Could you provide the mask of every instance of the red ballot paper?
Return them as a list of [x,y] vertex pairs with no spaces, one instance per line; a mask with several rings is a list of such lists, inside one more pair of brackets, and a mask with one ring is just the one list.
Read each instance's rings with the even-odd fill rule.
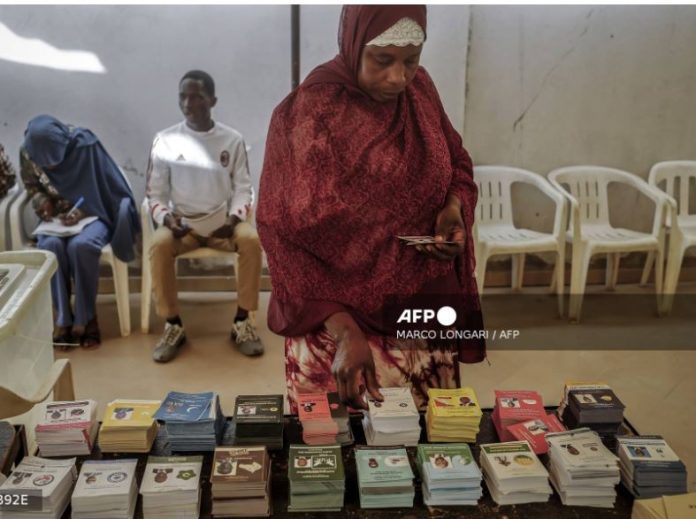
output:
[[324,421],[332,421],[331,413],[328,401],[327,393],[303,393],[298,395],[297,400],[299,418],[301,422]]
[[527,440],[536,454],[544,454],[549,450],[545,438],[546,433],[553,432],[560,432],[566,430],[555,414],[549,414],[542,417],[513,425],[508,427],[507,430],[515,440]]
[[299,394],[297,399],[298,409],[298,414],[302,425],[303,433],[303,439],[307,445],[323,445],[336,443],[339,430],[337,423],[332,419],[327,393],[306,393],[304,394]]
[[543,401],[541,395],[534,391],[508,390],[495,390],[496,404],[492,416],[493,422],[501,442],[513,441],[514,439],[508,431],[506,427],[522,422],[541,417],[546,415],[543,405]]

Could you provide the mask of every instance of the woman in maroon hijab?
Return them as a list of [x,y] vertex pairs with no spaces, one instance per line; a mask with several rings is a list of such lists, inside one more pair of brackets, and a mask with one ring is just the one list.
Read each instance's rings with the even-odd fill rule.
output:
[[[474,271],[474,256],[471,235],[477,192],[473,181],[471,160],[445,113],[432,79],[418,63],[426,30],[426,9],[422,6],[349,6],[343,8],[339,32],[340,53],[331,61],[319,66],[275,109],[269,129],[257,215],[259,235],[267,253],[273,288],[268,316],[269,328],[285,337],[287,386],[292,411],[296,411],[295,394],[316,391],[338,391],[342,400],[355,408],[366,408],[362,395],[365,389],[372,398],[381,399],[379,387],[411,385],[417,404],[425,404],[427,387],[458,387],[459,362],[480,362],[486,356],[483,339],[457,339],[445,344],[418,339],[398,340],[394,332],[395,319],[387,320],[389,301],[418,303],[420,297],[437,296],[458,311],[457,328],[483,329]],[[396,235],[435,235],[437,240],[457,243],[414,247],[401,244]]]

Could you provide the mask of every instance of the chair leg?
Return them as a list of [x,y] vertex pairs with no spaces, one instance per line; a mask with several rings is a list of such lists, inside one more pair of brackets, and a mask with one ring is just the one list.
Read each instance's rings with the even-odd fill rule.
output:
[[522,289],[523,283],[524,272],[525,262],[525,255],[526,254],[522,253],[512,255],[512,275],[511,288],[517,291]]
[[479,295],[482,295],[484,291],[485,279],[486,267],[488,256],[482,252],[480,252],[480,256],[481,257],[477,258],[475,275],[478,288]]
[[125,337],[129,335],[131,330],[129,297],[128,274],[128,265],[117,258],[113,257],[111,262],[116,299],[120,325],[121,336]]
[[573,257],[571,273],[570,299],[569,308],[569,320],[576,322],[580,322],[580,316],[591,255],[591,251],[585,244],[573,244]]
[[607,265],[605,273],[605,288],[612,291],[616,289],[617,282],[618,278],[618,273],[620,261],[620,253],[607,253]]
[[670,247],[667,259],[667,264],[665,274],[665,278],[663,286],[663,298],[661,310],[661,314],[666,315],[670,313],[672,308],[674,296],[677,286],[685,249],[682,238],[676,236],[674,232],[670,238]]
[[554,281],[552,281],[552,286],[555,282],[558,302],[559,317],[564,318],[564,295],[565,273],[565,246],[560,248],[557,254],[556,264],[554,270]]
[[647,285],[650,273],[654,263],[655,255],[655,251],[648,251],[646,259],[642,273],[640,282],[640,286],[644,286]]
[[141,332],[148,335],[150,328],[151,301],[152,299],[152,277],[148,258],[144,257],[142,265],[141,302]]

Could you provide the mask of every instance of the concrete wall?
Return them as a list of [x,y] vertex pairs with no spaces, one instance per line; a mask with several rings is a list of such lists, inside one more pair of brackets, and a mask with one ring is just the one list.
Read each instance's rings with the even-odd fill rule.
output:
[[[464,106],[469,19],[471,10],[469,6],[454,6],[437,5],[428,7],[428,20],[427,39],[420,62],[429,72],[437,86],[445,108],[455,128],[462,134],[464,126]],[[340,5],[327,6],[303,5],[301,9],[301,77],[304,78],[315,66],[333,58],[338,53],[337,31],[341,9]]]
[[188,69],[198,68],[208,71],[216,81],[218,104],[213,113],[213,117],[243,132],[250,148],[250,166],[257,183],[262,163],[266,132],[272,110],[290,90],[290,6],[146,6],[2,6],[0,10],[0,21],[20,36],[41,39],[61,49],[77,49],[95,52],[107,70],[106,74],[61,71],[0,60],[1,95],[0,100],[0,139],[14,158],[28,120],[38,113],[51,113],[64,120],[93,129],[119,164],[126,169],[138,197],[144,192],[144,177],[150,145],[156,132],[183,119],[178,107],[178,80]]
[[[696,7],[692,6],[477,6],[472,8],[464,141],[478,164],[507,164],[525,168],[544,174],[553,168],[576,164],[597,164],[626,169],[646,179],[651,165],[661,160],[696,159]],[[636,219],[636,203],[643,228],[652,208],[634,195],[617,195],[616,223],[629,225]],[[526,223],[539,224],[541,218],[534,209],[539,198],[531,196],[519,201],[530,207],[526,211]]]
[[[138,197],[143,195],[148,152],[155,132],[179,121],[181,117],[177,104],[178,80],[185,71],[194,68],[205,69],[215,78],[219,101],[213,117],[240,130],[251,147],[250,165],[256,186],[262,165],[266,134],[272,110],[291,88],[290,6],[284,6],[147,6],[1,6],[0,22],[16,34],[26,38],[38,38],[58,48],[94,52],[107,69],[105,74],[70,72],[0,60],[2,91],[0,98],[0,140],[14,159],[28,120],[39,113],[50,113],[64,120],[94,129],[119,164],[127,171]],[[456,127],[463,130],[465,58],[469,8],[437,6],[431,9],[431,34],[423,59],[440,87],[443,99]],[[315,66],[335,56],[339,6],[308,6],[302,6],[302,77]]]
[[[653,162],[670,159],[696,159],[696,6],[433,6],[429,8],[429,35],[422,62],[432,73],[454,126],[463,131],[465,144],[478,164],[510,164],[543,173],[563,165],[587,163],[624,168],[644,178]],[[96,130],[118,162],[128,171],[138,196],[142,194],[149,146],[154,132],[180,120],[176,96],[177,81],[184,71],[193,67],[209,70],[217,80],[220,101],[214,117],[240,129],[251,146],[250,163],[256,183],[262,163],[266,131],[271,111],[290,89],[290,6],[157,6],[0,6],[0,22],[21,36],[41,39],[60,48],[94,51],[108,70],[106,74],[66,72],[0,60],[0,139],[15,158],[27,119],[43,111]],[[302,6],[302,76],[335,54],[339,6]],[[651,208],[645,200],[618,194],[617,224],[635,223],[637,209],[641,226],[646,227]],[[521,223],[541,228],[548,225],[540,198],[523,191],[516,199],[524,208]]]

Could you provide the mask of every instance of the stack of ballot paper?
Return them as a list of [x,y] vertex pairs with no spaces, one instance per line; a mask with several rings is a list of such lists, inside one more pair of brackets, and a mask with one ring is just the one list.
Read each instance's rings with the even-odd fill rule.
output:
[[0,517],[7,518],[57,519],[62,517],[70,502],[71,491],[77,477],[75,458],[60,460],[53,460],[36,457],[25,457],[0,487],[0,496],[11,496],[32,495],[32,506],[21,505],[14,507],[4,504]]
[[541,395],[534,391],[495,390],[495,406],[492,415],[492,420],[499,438],[501,442],[513,441],[515,439],[508,429],[512,425],[546,416]]
[[473,389],[468,387],[454,389],[440,389],[432,388],[428,390],[429,400],[426,415],[428,442],[464,442],[475,443],[479,429],[482,413]]
[[616,436],[620,432],[625,406],[618,398],[609,385],[601,382],[567,382],[564,388],[564,395],[557,411],[559,417],[568,429],[573,429],[587,427],[598,433],[607,447],[616,452]]
[[297,396],[298,415],[302,426],[303,441],[309,445],[332,445],[337,443],[337,438],[339,431],[338,424],[333,420],[328,398],[327,393],[304,393]]
[[213,471],[211,477],[213,505],[212,512],[215,517],[264,516],[270,515],[270,461],[266,446],[246,446],[244,447],[220,447],[215,450],[213,462]]
[[417,464],[421,474],[423,498],[426,505],[432,506],[463,505],[476,505],[482,494],[482,475],[474,459],[468,443],[450,443],[448,444],[419,444],[417,452]]
[[137,501],[137,484],[135,474],[137,463],[137,459],[120,459],[116,460],[88,460],[83,463],[71,501],[73,519],[129,519],[133,517]]
[[403,445],[412,446],[417,445],[421,431],[419,422],[420,418],[410,388],[406,387],[396,387],[392,388],[381,388],[380,391],[385,399],[381,402],[368,397],[368,409],[365,413],[362,421],[366,439],[368,445],[383,446]]
[[623,436],[618,438],[621,476],[622,483],[636,498],[649,498],[666,495],[682,494],[687,492],[687,473],[685,465],[661,436]]
[[494,444],[481,445],[480,460],[483,476],[493,500],[500,505],[508,505],[539,502],[547,502],[552,492],[548,479],[548,473],[526,441],[517,441]]
[[281,449],[283,445],[283,395],[240,395],[236,397],[234,417],[234,444],[239,445],[265,445],[270,449]]
[[67,456],[89,455],[94,445],[98,427],[96,417],[97,407],[95,402],[90,400],[62,402],[54,402],[43,404],[43,409],[35,429],[35,436],[41,455],[50,457]]
[[158,400],[149,401],[145,400],[114,400],[107,405],[99,435],[99,445],[102,452],[124,452],[145,453],[149,452],[158,430],[158,425],[154,418],[154,415],[162,403]]
[[381,447],[371,448],[362,446],[355,448],[355,453],[359,487],[360,504],[361,508],[377,508],[412,507],[415,493],[413,483],[413,475],[406,448],[387,448]]
[[548,414],[535,419],[515,424],[507,427],[507,430],[514,440],[527,440],[536,454],[545,454],[548,450],[548,445],[545,438],[547,433],[552,432],[560,432],[566,429],[558,419],[555,414]]
[[291,445],[289,450],[288,469],[288,477],[290,485],[290,498],[289,511],[317,512],[340,511],[343,507],[345,488],[345,477],[340,446],[315,446]]
[[573,506],[585,506],[607,508],[612,508],[616,498],[616,486],[620,479],[618,458],[605,447],[597,433],[587,428],[583,428],[562,432],[546,434],[549,450],[551,482],[559,495],[563,504]]
[[145,519],[154,518],[169,519],[167,518],[194,519],[199,518],[201,492],[200,487],[200,480],[203,456],[184,457],[180,456],[168,457],[161,457],[149,456],[140,489],[143,500],[143,515]]
[[218,395],[214,392],[198,393],[185,393],[170,391],[155,415],[155,419],[164,421],[170,448],[172,452],[214,451],[216,446],[221,440],[225,422],[225,418],[222,412]]

